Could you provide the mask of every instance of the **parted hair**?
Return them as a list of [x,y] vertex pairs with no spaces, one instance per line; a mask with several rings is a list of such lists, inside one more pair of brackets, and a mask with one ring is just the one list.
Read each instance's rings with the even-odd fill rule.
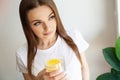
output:
[[76,45],[72,39],[66,32],[62,23],[60,19],[60,17],[58,13],[57,8],[53,0],[22,0],[20,3],[19,10],[20,18],[24,33],[27,41],[28,47],[27,62],[27,66],[28,72],[32,77],[32,69],[31,71],[32,64],[34,60],[34,58],[36,54],[37,50],[37,46],[39,42],[37,41],[39,41],[38,38],[33,32],[28,22],[28,20],[27,15],[29,11],[39,6],[45,5],[51,8],[55,15],[56,20],[57,24],[57,29],[56,31],[58,35],[64,39],[67,44],[75,53],[81,64],[82,64],[81,57],[78,49]]

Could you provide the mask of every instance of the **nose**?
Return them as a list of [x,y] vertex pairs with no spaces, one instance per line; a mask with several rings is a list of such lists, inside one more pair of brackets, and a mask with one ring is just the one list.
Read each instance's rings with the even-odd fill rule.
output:
[[49,23],[44,23],[44,30],[48,31],[50,27]]

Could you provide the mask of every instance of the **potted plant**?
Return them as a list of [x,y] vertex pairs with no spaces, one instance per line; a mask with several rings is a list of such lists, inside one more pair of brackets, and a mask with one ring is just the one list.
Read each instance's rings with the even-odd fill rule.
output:
[[118,37],[117,41],[116,39],[115,47],[109,47],[105,48],[101,51],[103,51],[103,54],[105,59],[111,67],[111,71],[100,75],[101,76],[98,76],[96,80],[120,80],[120,37]]

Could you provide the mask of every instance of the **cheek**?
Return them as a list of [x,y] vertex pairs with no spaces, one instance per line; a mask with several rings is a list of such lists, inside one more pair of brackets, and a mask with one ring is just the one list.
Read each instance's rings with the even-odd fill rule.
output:
[[42,35],[43,30],[40,28],[32,28],[33,33],[37,36]]
[[56,29],[57,23],[56,25],[56,21],[53,21],[51,24],[52,29]]

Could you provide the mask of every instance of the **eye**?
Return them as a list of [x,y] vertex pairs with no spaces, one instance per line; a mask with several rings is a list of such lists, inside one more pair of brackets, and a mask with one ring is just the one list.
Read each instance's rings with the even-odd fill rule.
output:
[[49,19],[50,20],[55,18],[54,14],[50,16]]
[[37,26],[38,26],[42,23],[40,22],[36,22],[32,25]]

